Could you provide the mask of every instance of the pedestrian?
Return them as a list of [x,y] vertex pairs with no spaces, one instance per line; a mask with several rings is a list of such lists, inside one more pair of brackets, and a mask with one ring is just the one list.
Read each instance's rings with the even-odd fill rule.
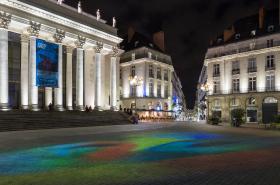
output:
[[87,113],[88,111],[89,113],[89,107],[86,105],[85,109]]
[[138,114],[136,113],[132,115],[131,120],[132,118],[132,123],[134,124],[138,124],[139,120]]
[[52,111],[52,104],[51,102],[48,106],[48,110],[51,111]]

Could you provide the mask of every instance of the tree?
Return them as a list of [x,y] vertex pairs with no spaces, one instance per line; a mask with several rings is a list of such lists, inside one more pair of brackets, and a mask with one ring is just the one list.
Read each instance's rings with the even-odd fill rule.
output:
[[235,109],[231,111],[232,121],[231,120],[232,126],[238,127],[242,124],[245,123],[244,116],[245,118],[245,110],[243,109]]

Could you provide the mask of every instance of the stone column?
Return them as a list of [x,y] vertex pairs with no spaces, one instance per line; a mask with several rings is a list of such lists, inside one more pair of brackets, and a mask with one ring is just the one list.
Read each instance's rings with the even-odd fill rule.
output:
[[36,39],[39,35],[41,24],[36,22],[30,22],[30,27],[28,31],[29,31],[30,35],[30,43],[29,62],[29,107],[34,111],[39,111],[38,102],[38,88],[36,82]]
[[7,13],[1,11],[0,14],[0,110],[4,111],[9,109],[9,90],[8,73],[8,26],[11,21],[11,15]]
[[58,86],[59,87],[55,88],[55,109],[58,111],[62,111],[64,110],[63,105],[63,53],[62,42],[65,37],[65,31],[58,29],[57,29],[56,33],[54,36],[55,41],[59,44],[58,61]]
[[27,35],[22,34],[21,37],[21,108],[25,110],[28,109],[29,102],[28,99],[28,94],[29,88],[28,90],[29,85],[28,80],[28,76],[29,72],[28,67],[29,55],[28,57],[29,45],[29,36]]
[[66,106],[67,110],[73,110],[73,92],[72,94],[73,89],[72,74],[73,74],[72,67],[73,48],[69,46],[67,48],[67,53],[66,70]]
[[111,68],[110,72],[111,74],[110,82],[111,80],[110,91],[110,100],[111,110],[115,111],[116,109],[117,111],[117,56],[119,52],[118,48],[114,47],[113,50],[113,52],[111,58]]
[[96,79],[95,86],[95,108],[96,110],[100,110],[101,108],[101,99],[100,99],[102,91],[101,93],[101,89],[101,59],[102,61],[101,51],[103,48],[103,43],[97,43],[97,46],[95,48],[96,56],[95,54],[96,65],[96,69],[95,76],[96,74],[95,81]]
[[79,36],[77,42],[76,41],[77,51],[77,57],[76,74],[76,109],[81,111],[84,110],[84,53],[83,46],[85,43],[86,38],[84,37]]

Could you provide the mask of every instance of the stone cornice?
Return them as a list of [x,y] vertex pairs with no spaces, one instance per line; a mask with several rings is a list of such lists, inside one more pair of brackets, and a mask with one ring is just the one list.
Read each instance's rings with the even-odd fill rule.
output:
[[220,57],[213,58],[209,59],[205,59],[205,64],[207,65],[209,63],[214,62],[218,62],[227,60],[231,60],[244,57],[249,57],[251,56],[263,54],[271,52],[279,52],[280,50],[280,46],[276,46],[278,47],[267,48],[258,50],[255,50],[247,52],[240,53],[229,55],[224,56]]
[[129,66],[133,64],[146,63],[153,63],[155,65],[160,65],[161,67],[165,67],[171,69],[169,70],[174,71],[174,69],[172,65],[168,64],[158,61],[148,58],[142,58],[140,59],[135,59],[137,60],[121,63],[120,64],[121,67]]
[[17,10],[25,12],[34,16],[36,16],[43,19],[63,25],[68,27],[94,36],[99,38],[113,42],[119,44],[122,40],[122,39],[118,37],[104,32],[88,26],[74,21],[55,14],[49,12],[41,9],[16,0],[0,0],[0,5],[7,6]]

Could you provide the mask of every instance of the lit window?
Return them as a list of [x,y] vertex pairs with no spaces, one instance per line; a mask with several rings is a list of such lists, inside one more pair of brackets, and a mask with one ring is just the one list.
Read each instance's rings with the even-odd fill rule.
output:
[[136,76],[136,66],[132,66],[131,69],[131,76],[134,77]]
[[249,80],[249,91],[256,91],[256,85],[257,81],[256,83],[257,79],[256,77],[250,77]]

